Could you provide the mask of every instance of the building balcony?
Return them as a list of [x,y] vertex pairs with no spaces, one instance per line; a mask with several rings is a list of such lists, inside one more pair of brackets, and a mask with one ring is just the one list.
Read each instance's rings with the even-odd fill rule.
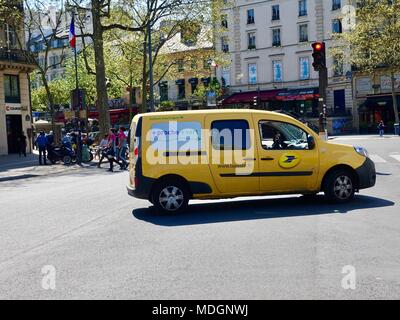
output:
[[21,69],[27,72],[31,72],[36,68],[35,57],[32,53],[24,50],[14,49],[0,48],[0,70],[5,69]]

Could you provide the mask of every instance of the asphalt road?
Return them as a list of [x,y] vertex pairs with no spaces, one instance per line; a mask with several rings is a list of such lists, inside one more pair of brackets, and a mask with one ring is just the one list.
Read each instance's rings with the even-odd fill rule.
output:
[[[335,205],[325,203],[321,195],[316,201],[308,202],[296,196],[251,198],[222,201],[194,201],[188,213],[176,216],[161,216],[153,213],[148,202],[128,197],[125,188],[127,172],[108,173],[92,167],[54,175],[0,182],[0,299],[121,299],[355,299],[400,299],[400,293],[400,158],[400,138],[353,137],[334,141],[366,146],[377,162],[378,179],[376,187],[362,191],[351,204]],[[345,266],[355,267],[355,290],[342,288]],[[44,266],[49,266],[55,273],[55,290],[43,288]]]

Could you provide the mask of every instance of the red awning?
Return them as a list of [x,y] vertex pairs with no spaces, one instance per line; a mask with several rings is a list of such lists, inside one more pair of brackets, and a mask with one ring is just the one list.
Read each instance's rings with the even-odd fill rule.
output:
[[312,88],[310,89],[297,89],[289,90],[282,92],[278,93],[275,98],[276,100],[281,101],[296,101],[313,100],[319,98],[320,96],[317,88]]
[[262,91],[257,91],[241,92],[235,93],[230,96],[222,101],[223,106],[224,105],[234,104],[247,103],[253,103],[254,99],[254,97],[259,97],[262,103],[263,102],[274,100],[274,99],[278,93],[282,92],[282,90],[260,90]]

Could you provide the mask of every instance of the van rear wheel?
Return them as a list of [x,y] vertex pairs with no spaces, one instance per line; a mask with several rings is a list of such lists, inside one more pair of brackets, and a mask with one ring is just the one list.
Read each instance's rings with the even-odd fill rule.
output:
[[324,192],[327,198],[331,201],[337,203],[345,203],[350,201],[353,199],[355,191],[355,180],[354,176],[351,172],[347,170],[340,169],[332,172],[327,176],[326,181],[324,188]]
[[188,204],[189,198],[189,193],[187,188],[185,184],[177,179],[169,180],[159,182],[155,187],[152,193],[151,201],[157,210],[158,212],[171,214],[172,213],[179,213],[185,210]]

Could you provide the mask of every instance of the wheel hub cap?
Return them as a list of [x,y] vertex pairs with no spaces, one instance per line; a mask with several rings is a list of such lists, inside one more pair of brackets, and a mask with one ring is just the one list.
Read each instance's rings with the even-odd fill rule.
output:
[[350,197],[352,193],[353,187],[351,179],[347,176],[340,176],[335,180],[334,189],[335,196],[341,199],[346,199]]
[[183,203],[183,194],[182,190],[177,187],[173,186],[168,186],[161,190],[159,197],[159,201],[162,207],[167,210],[170,211],[175,211],[181,207]]

